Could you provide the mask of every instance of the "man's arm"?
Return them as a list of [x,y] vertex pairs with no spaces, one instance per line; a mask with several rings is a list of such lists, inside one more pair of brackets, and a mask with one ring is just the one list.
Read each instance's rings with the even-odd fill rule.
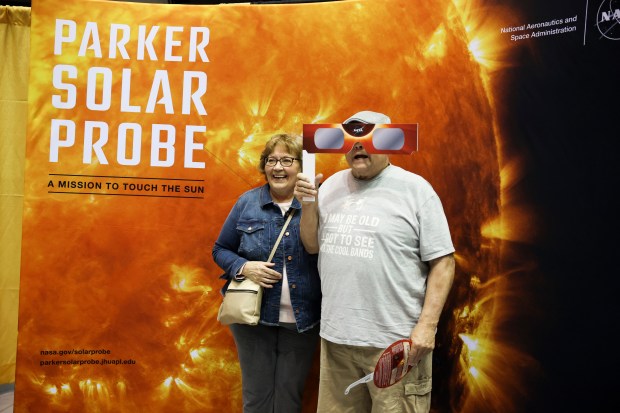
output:
[[412,341],[412,353],[413,361],[416,363],[426,354],[433,350],[435,346],[435,335],[440,316],[453,283],[455,268],[455,262],[453,253],[445,256],[440,257],[429,262],[430,269],[427,280],[427,285],[424,303],[419,321],[413,329],[410,337]]
[[[298,173],[294,193],[295,197],[299,200],[302,206],[302,212],[300,220],[300,237],[303,245],[307,252],[311,254],[318,254],[320,246],[318,239],[318,225],[319,221],[318,202],[318,192],[317,188],[319,183],[322,178],[322,174],[316,176],[315,184],[311,183],[309,178],[302,173]],[[315,201],[303,201],[304,197],[314,197]]]

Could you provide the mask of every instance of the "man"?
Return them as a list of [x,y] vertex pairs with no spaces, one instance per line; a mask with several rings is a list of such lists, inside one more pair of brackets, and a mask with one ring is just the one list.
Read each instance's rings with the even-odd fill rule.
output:
[[[454,278],[454,250],[447,221],[439,198],[429,183],[421,177],[391,164],[387,155],[368,153],[359,141],[345,156],[350,169],[337,172],[316,189],[323,175],[318,174],[315,184],[304,174],[298,174],[295,190],[296,198],[315,197],[316,202],[303,201],[300,228],[302,241],[308,253],[319,253],[319,269],[323,299],[321,313],[321,353],[318,413],[405,412],[429,412],[432,374],[432,353],[438,321]],[[356,386],[347,396],[343,392],[349,384],[372,372],[383,350],[395,341],[407,338],[412,340],[410,358],[416,365],[399,383],[383,389],[377,388],[372,382],[365,386]],[[343,123],[386,124],[392,122],[385,114],[362,110]]]

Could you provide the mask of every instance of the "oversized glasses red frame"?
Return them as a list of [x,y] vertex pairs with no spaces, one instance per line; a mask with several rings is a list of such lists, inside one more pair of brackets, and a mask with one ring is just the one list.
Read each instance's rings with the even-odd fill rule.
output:
[[418,149],[418,124],[369,124],[358,122],[352,122],[345,124],[303,124],[303,147],[309,153],[348,153],[356,142],[362,143],[367,153],[384,154],[410,154]]

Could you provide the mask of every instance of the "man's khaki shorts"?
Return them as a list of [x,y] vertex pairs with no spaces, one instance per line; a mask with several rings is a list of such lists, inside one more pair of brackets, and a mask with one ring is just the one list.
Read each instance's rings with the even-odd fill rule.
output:
[[361,347],[336,344],[321,338],[320,371],[319,396],[317,413],[428,413],[430,408],[432,381],[432,353],[430,353],[399,382],[387,388],[377,388],[372,381],[366,384],[359,385],[351,389],[348,395],[344,394],[345,389],[352,383],[374,371],[375,366],[384,349],[368,347]]

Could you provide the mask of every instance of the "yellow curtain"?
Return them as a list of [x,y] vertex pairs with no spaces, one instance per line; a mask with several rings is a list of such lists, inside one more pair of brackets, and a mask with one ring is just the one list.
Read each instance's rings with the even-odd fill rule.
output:
[[23,202],[25,151],[27,116],[28,76],[29,64],[30,34],[30,8],[24,7],[0,6],[0,384],[13,383],[15,379],[20,264]]

